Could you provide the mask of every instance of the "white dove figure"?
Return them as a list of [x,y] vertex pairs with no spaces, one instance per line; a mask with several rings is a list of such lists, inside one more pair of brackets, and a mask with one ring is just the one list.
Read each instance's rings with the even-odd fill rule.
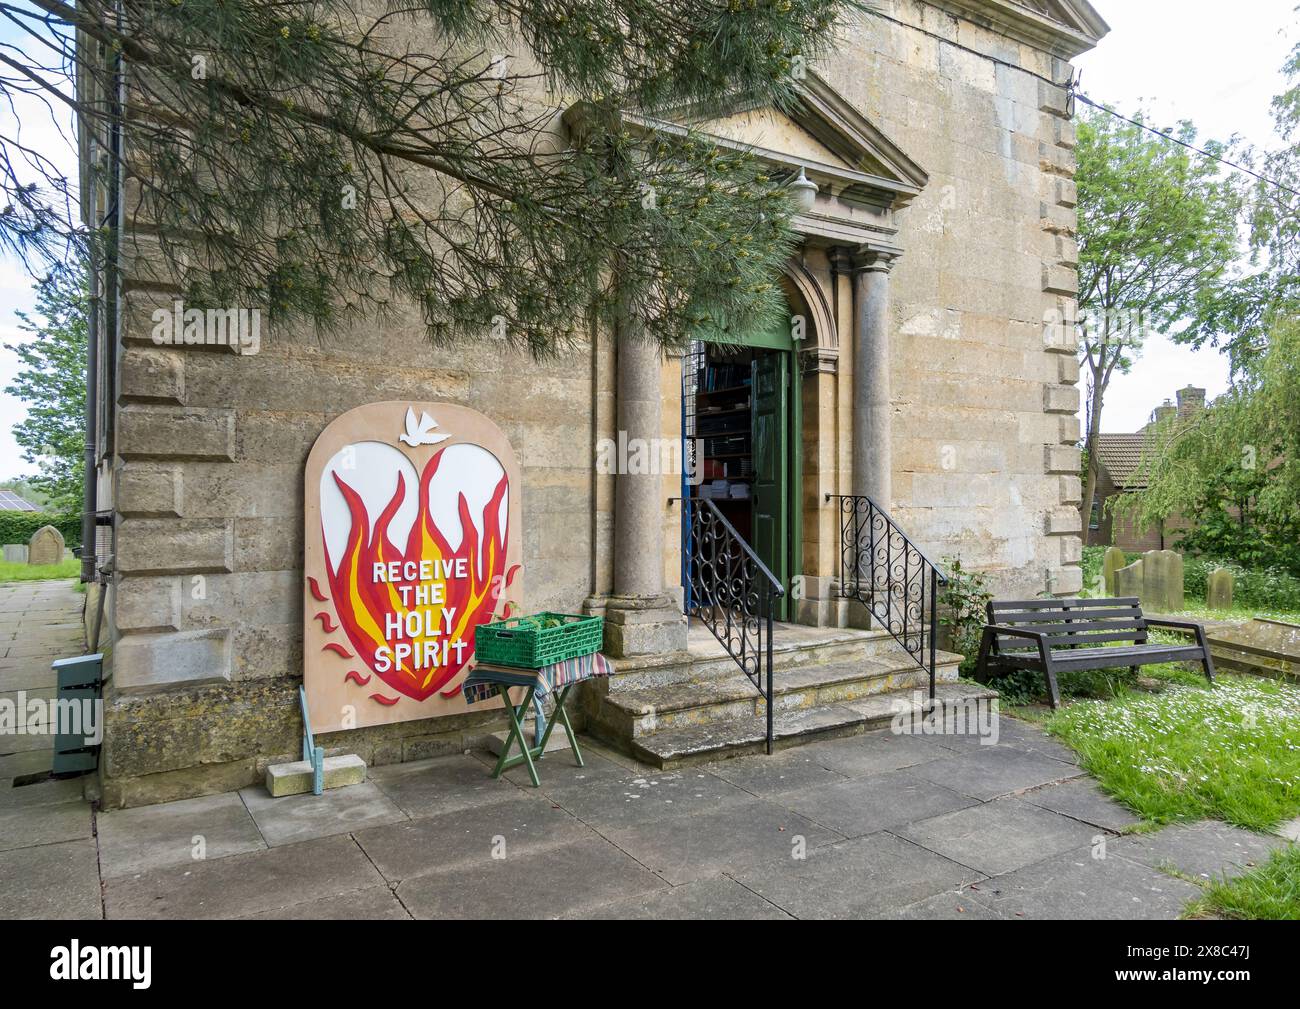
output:
[[450,435],[431,433],[433,429],[438,427],[437,423],[430,417],[428,413],[423,411],[418,424],[412,407],[408,407],[405,417],[405,432],[398,436],[402,442],[413,447],[421,445],[435,445],[450,438]]

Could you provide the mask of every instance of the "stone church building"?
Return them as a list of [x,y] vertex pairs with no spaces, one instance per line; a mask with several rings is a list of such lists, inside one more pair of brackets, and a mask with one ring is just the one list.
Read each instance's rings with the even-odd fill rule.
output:
[[[615,681],[583,698],[576,712],[592,731],[663,767],[722,749],[699,725],[724,719],[692,694],[704,674],[735,678],[737,666],[683,612],[684,493],[708,500],[781,583],[772,642],[779,707],[803,713],[799,729],[853,730],[844,704],[916,684],[917,664],[847,596],[843,503],[869,499],[921,558],[981,570],[1003,596],[1072,595],[1080,589],[1079,371],[1073,329],[1076,288],[1075,136],[1067,94],[1072,58],[1092,47],[1109,29],[1086,0],[888,0],[805,77],[795,109],[748,108],[696,127],[726,143],[753,148],[779,171],[811,180],[817,191],[795,226],[803,241],[780,280],[801,337],[761,334],[742,347],[697,345],[678,358],[593,330],[563,359],[538,363],[497,346],[454,355],[427,345],[418,318],[330,335],[264,327],[257,355],[234,355],[220,347],[157,346],[151,314],[170,297],[148,283],[149,239],[125,233],[120,314],[98,324],[98,561],[108,589],[90,592],[87,613],[105,657],[107,728],[99,765],[105,803],[134,805],[255,785],[270,761],[296,758],[302,734],[297,694],[304,666],[304,471],[313,445],[335,418],[365,404],[453,404],[480,412],[504,434],[518,460],[524,612],[602,613]],[[323,745],[381,764],[465,750],[503,722],[500,711],[473,710],[324,735]],[[619,474],[597,464],[603,447],[625,437],[680,441],[686,431],[697,477]],[[559,130],[581,128],[576,112],[557,109]],[[952,680],[954,656],[939,653],[939,680]],[[711,703],[739,705],[741,694],[719,688]]]

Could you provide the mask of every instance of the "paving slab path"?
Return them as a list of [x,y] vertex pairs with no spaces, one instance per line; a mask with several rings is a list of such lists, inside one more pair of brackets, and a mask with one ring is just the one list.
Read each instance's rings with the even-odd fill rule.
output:
[[[560,751],[542,760],[540,790],[515,770],[497,782],[488,776],[494,757],[482,751],[372,769],[364,785],[272,800],[261,787],[126,810],[91,811],[74,780],[12,786],[21,776],[0,779],[0,917],[60,917],[413,919],[446,917],[647,918],[1171,919],[1201,892],[1191,880],[1244,872],[1286,841],[1215,823],[1179,825],[1140,835],[1124,834],[1139,821],[1079,769],[1072,753],[1031,725],[1002,718],[997,744],[955,735],[896,735],[886,730],[692,768],[658,772],[588,740],[584,769]],[[71,622],[66,591],[0,588],[0,621],[17,628],[9,647],[21,640],[62,648]],[[0,658],[0,675],[36,677],[31,655]]]

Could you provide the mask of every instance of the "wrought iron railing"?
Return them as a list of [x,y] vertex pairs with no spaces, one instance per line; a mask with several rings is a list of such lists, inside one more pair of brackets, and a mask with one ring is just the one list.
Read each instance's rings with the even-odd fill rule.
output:
[[826,501],[839,500],[841,566],[839,595],[859,601],[879,624],[887,630],[928,675],[930,700],[935,699],[939,585],[947,585],[947,577],[907,536],[882,508],[866,496],[827,494]]
[[684,611],[707,627],[765,699],[767,753],[773,749],[773,617],[776,601],[784,595],[783,586],[711,500],[699,498],[681,498],[682,505],[686,510],[682,527]]

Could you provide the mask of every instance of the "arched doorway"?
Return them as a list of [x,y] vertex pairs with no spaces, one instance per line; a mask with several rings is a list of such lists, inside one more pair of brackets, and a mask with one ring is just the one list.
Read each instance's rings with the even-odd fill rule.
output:
[[[788,315],[777,325],[732,339],[694,341],[683,358],[682,415],[683,458],[687,461],[682,497],[710,499],[786,590],[774,613],[775,619],[788,620],[794,616],[795,579],[802,570],[801,501],[802,448],[801,437],[802,390],[796,338]],[[688,528],[684,527],[683,564],[690,555]]]

